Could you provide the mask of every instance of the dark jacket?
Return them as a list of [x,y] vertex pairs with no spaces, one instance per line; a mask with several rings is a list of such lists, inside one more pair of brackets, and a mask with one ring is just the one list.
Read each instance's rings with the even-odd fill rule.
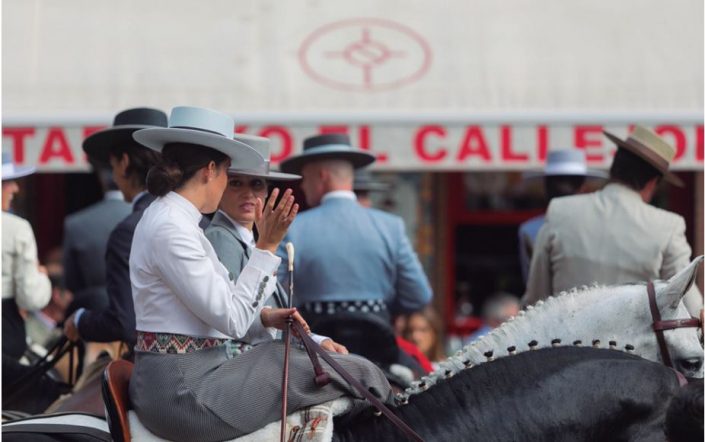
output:
[[145,210],[155,198],[152,194],[145,194],[135,202],[133,212],[117,225],[110,235],[105,258],[106,272],[106,284],[109,305],[107,309],[100,311],[93,311],[87,310],[81,315],[78,326],[79,333],[84,340],[98,342],[125,341],[131,350],[135,345],[136,335],[135,315],[129,271],[129,259],[132,241],[135,229]]

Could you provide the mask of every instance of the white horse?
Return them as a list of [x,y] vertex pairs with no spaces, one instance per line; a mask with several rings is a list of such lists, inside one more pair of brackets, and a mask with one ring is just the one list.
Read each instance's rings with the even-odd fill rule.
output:
[[[651,361],[663,362],[654,330],[645,283],[603,287],[597,286],[571,290],[547,299],[529,307],[482,338],[461,350],[453,357],[441,363],[439,369],[418,381],[406,392],[414,394],[435,384],[438,379],[450,376],[471,365],[477,365],[492,359],[527,350],[560,345],[582,345],[626,350]],[[698,328],[680,328],[663,332],[674,367],[686,377],[703,378],[703,349],[700,343]],[[691,318],[681,300],[694,281],[698,267],[704,257],[700,256],[668,281],[654,281],[657,305],[663,320]]]

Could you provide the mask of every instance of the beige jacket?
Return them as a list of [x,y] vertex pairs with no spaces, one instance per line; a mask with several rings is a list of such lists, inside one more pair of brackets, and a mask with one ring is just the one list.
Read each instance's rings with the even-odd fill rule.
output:
[[[532,304],[539,300],[568,289],[596,283],[608,285],[669,278],[688,265],[691,258],[691,249],[686,240],[684,219],[680,216],[644,203],[638,193],[620,184],[611,183],[601,190],[593,193],[552,199],[549,206],[544,225],[538,235],[530,267],[526,293],[522,304]],[[696,315],[702,306],[702,295],[694,285],[684,300],[691,314]]]
[[2,300],[14,298],[19,308],[32,311],[41,309],[48,304],[51,294],[51,285],[48,276],[38,270],[37,248],[34,235],[29,222],[15,215],[2,211]]

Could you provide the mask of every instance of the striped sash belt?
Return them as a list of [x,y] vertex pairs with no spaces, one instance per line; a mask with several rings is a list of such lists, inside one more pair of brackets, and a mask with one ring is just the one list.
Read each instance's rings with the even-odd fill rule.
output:
[[230,357],[241,354],[251,349],[253,345],[231,339],[224,338],[202,337],[194,337],[186,335],[167,333],[144,332],[138,331],[135,349],[139,351],[173,354],[183,354],[218,346],[225,346]]

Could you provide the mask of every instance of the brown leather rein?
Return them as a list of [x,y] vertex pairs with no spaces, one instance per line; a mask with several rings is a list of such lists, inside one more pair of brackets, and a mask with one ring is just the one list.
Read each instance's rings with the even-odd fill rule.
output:
[[649,281],[647,285],[647,291],[650,309],[653,321],[652,327],[655,333],[661,354],[662,362],[668,367],[675,371],[681,386],[687,384],[687,381],[683,374],[676,370],[672,361],[664,335],[664,331],[680,328],[702,328],[700,320],[695,318],[668,320],[662,320],[656,301],[656,295],[653,282]]
[[311,339],[304,330],[302,324],[292,320],[291,329],[296,332],[305,348],[314,367],[314,381],[320,388],[330,382],[330,378],[327,373],[323,369],[317,356],[319,355],[362,396],[370,402],[380,413],[384,415],[411,440],[419,442],[423,442],[423,439],[368,390],[363,385],[360,381],[356,379],[334,360],[330,355]]

